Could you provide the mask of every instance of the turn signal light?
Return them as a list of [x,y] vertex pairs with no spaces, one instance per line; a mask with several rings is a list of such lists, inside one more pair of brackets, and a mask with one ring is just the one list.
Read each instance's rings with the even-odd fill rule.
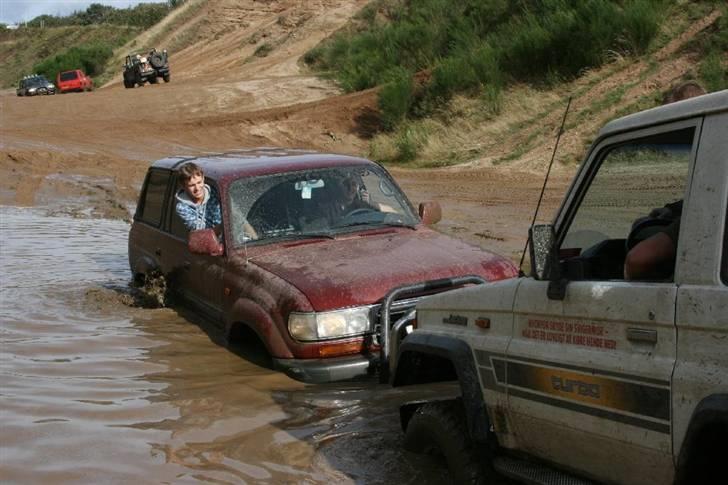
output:
[[489,329],[490,327],[490,318],[480,317],[475,320],[475,325],[480,328],[485,329]]
[[342,355],[354,354],[362,352],[363,348],[363,341],[356,341],[354,342],[349,342],[323,345],[318,349],[319,357],[330,357]]

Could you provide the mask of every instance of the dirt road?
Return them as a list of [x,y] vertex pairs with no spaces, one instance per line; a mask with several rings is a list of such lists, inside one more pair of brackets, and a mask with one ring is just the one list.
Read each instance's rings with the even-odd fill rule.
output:
[[[0,205],[53,206],[55,210],[75,214],[128,219],[148,164],[155,159],[174,154],[194,154],[255,146],[287,146],[366,156],[376,109],[376,95],[372,92],[343,94],[331,83],[309,74],[300,66],[300,57],[323,38],[342,26],[366,1],[323,0],[315,2],[271,1],[263,9],[258,2],[210,1],[194,18],[206,18],[207,38],[171,56],[172,82],[125,90],[117,79],[94,92],[38,97],[16,97],[11,90],[0,94]],[[542,181],[541,176],[528,172],[512,172],[505,168],[428,170],[410,171],[393,169],[394,175],[414,203],[435,198],[441,202],[445,216],[438,228],[468,241],[516,258],[521,248]],[[543,213],[548,219],[563,191],[567,179],[559,179]],[[252,55],[260,41],[277,47],[263,59]],[[229,28],[234,18],[245,19],[243,29]]]

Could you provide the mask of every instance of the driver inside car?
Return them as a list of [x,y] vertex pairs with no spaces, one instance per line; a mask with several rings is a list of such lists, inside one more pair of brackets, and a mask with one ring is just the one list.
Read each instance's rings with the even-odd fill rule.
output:
[[624,270],[624,279],[629,280],[663,280],[669,278],[674,271],[677,245],[683,201],[679,200],[652,211],[647,217],[639,219],[633,224],[632,232],[651,231],[629,250],[625,259]]
[[335,185],[335,189],[325,208],[327,218],[333,223],[358,210],[370,210],[375,211],[379,210],[371,204],[369,194],[364,186],[358,182],[354,176],[349,175],[336,181]]

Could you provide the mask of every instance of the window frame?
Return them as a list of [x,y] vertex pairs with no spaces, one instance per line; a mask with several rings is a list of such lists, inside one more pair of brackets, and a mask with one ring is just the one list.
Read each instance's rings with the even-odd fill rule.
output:
[[[579,169],[557,213],[553,224],[555,233],[554,248],[558,250],[562,246],[576,215],[592,185],[604,162],[613,151],[618,148],[669,133],[692,129],[692,139],[684,188],[683,199],[687,202],[693,177],[702,127],[703,117],[697,117],[684,120],[627,131],[603,137],[595,141],[584,164]],[[595,279],[586,278],[580,281],[600,281]],[[687,205],[683,208],[684,212],[688,209]]]
[[[169,196],[169,191],[170,181],[172,177],[172,172],[167,169],[153,167],[149,169],[146,176],[143,184],[143,188],[140,195],[134,217],[134,221],[137,222],[143,223],[151,227],[161,228],[165,220],[166,214],[166,207]],[[147,201],[147,195],[149,188],[149,183],[152,176],[156,174],[160,174],[164,175],[166,172],[167,178],[160,205],[160,213],[158,222],[155,224],[144,218],[144,213]]]

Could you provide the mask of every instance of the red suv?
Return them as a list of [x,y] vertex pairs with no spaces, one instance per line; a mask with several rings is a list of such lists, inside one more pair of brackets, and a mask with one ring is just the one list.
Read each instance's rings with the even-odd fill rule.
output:
[[82,92],[83,91],[92,91],[94,87],[93,84],[93,80],[82,71],[83,70],[75,70],[65,71],[57,73],[56,82],[57,89],[62,93],[74,91]]
[[[175,298],[219,326],[228,343],[258,342],[267,351],[275,367],[302,381],[319,382],[348,379],[374,372],[378,364],[380,320],[389,321],[390,306],[382,318],[382,302],[392,289],[432,279],[443,281],[469,275],[488,281],[512,277],[518,273],[511,261],[436,232],[427,226],[440,220],[440,206],[435,202],[422,203],[417,212],[385,169],[372,161],[347,156],[288,150],[255,149],[201,157],[173,157],[156,161],[147,172],[129,235],[129,263],[136,283],[163,275]],[[177,214],[178,168],[192,160],[205,172],[205,182],[221,204],[222,236],[218,242],[212,228],[189,232]],[[432,285],[395,301],[391,308],[392,322],[411,309],[422,296],[444,289],[444,285]],[[355,209],[339,210],[346,185],[350,186],[347,197],[362,197]]]

